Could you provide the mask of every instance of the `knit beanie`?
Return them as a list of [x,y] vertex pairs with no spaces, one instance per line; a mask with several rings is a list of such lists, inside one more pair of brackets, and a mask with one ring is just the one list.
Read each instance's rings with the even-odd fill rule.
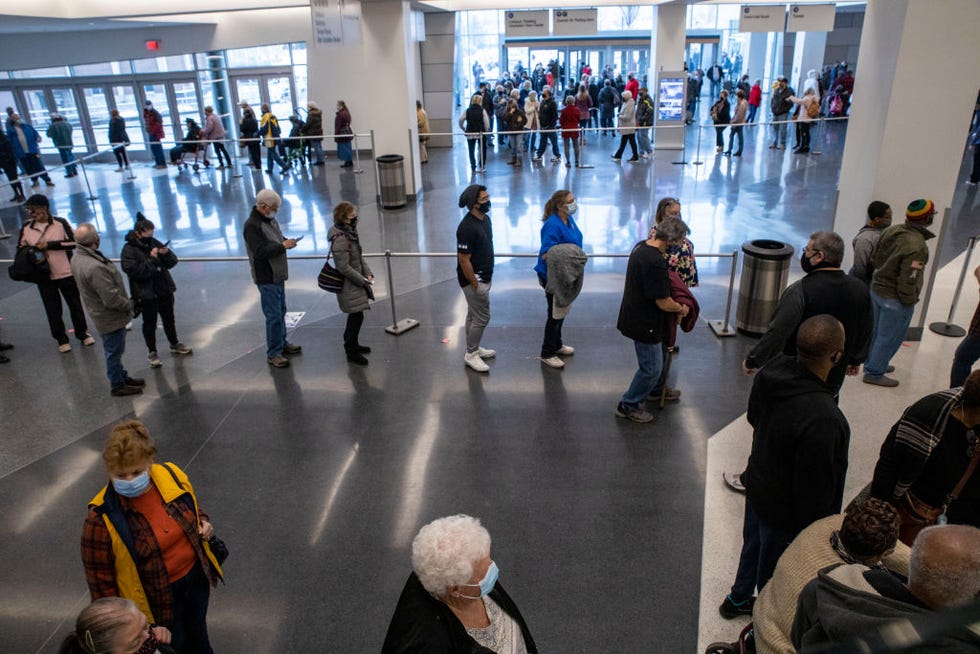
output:
[[478,184],[471,184],[459,195],[458,206],[461,208],[471,209],[476,205],[480,192],[486,190],[486,187]]
[[913,222],[928,221],[936,212],[933,201],[927,199],[917,199],[908,205],[906,211],[906,219]]

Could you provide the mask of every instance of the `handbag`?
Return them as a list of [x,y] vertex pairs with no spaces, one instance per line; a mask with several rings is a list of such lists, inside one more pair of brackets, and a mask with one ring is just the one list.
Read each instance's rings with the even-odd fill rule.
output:
[[339,294],[343,287],[345,278],[330,262],[330,258],[332,254],[332,249],[333,239],[330,240],[331,248],[328,252],[328,256],[321,269],[318,275],[317,282],[319,288],[327,292]]
[[23,245],[18,247],[13,262],[8,269],[8,274],[12,280],[34,283],[40,283],[50,277],[50,267],[42,251],[30,245]]
[[949,495],[941,508],[933,507],[918,499],[909,491],[900,499],[896,507],[901,520],[899,537],[902,542],[911,547],[918,533],[927,526],[946,523],[945,511],[959,496],[980,462],[980,445],[974,445],[974,452],[968,465],[960,479]]

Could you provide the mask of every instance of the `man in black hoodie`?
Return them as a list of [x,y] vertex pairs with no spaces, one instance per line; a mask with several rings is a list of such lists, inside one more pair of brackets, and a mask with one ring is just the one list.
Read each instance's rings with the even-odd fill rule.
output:
[[848,459],[849,425],[835,402],[835,390],[827,384],[828,376],[844,355],[845,335],[843,325],[833,316],[822,314],[806,319],[797,332],[795,359],[783,354],[769,362],[755,378],[749,400],[747,418],[754,429],[751,453],[742,479],[746,492],[742,550],[735,582],[719,609],[725,619],[751,614],[755,590],[763,588],[771,576],[779,557],[797,535],[814,521],[841,511]]

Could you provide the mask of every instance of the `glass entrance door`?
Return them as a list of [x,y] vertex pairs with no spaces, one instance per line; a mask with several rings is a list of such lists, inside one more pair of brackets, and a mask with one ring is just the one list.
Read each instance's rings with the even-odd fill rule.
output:
[[87,141],[94,143],[97,149],[104,149],[108,147],[110,142],[108,135],[110,115],[109,99],[106,87],[100,86],[82,87],[82,95],[88,116],[87,135]]
[[145,131],[142,122],[142,112],[137,94],[133,86],[127,85],[112,86],[112,97],[115,107],[125,121],[130,144],[129,149],[139,151],[145,149]]
[[167,85],[164,83],[156,84],[143,84],[143,92],[145,100],[152,102],[154,109],[160,113],[164,127],[165,133],[164,138],[168,140],[175,139],[180,139],[182,136],[182,131],[175,129],[174,123],[171,117],[170,105],[167,92]]

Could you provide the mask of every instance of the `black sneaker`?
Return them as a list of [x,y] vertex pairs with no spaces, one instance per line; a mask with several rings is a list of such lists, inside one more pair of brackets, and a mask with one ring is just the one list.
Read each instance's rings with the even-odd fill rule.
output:
[[719,610],[720,615],[726,620],[730,620],[740,616],[751,616],[756,597],[752,597],[739,603],[734,602],[730,594],[725,597],[724,602],[720,605]]
[[145,381],[140,378],[133,378],[128,376],[125,378],[124,385],[131,387],[141,388],[145,386]]
[[364,354],[366,354],[371,352],[371,348],[368,346],[358,345],[356,348],[357,352]]
[[116,397],[142,394],[143,390],[139,387],[124,384],[111,389],[111,395]]
[[360,352],[356,351],[349,351],[346,355],[348,362],[353,363],[359,365],[365,366],[369,364],[369,360],[365,357]]

